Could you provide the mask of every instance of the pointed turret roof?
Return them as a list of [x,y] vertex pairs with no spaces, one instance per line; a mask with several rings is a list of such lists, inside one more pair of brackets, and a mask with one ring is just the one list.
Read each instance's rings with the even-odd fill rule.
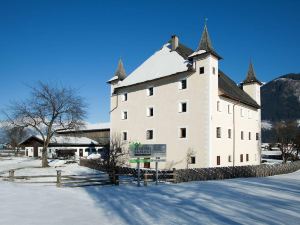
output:
[[118,66],[114,76],[116,76],[121,80],[125,79],[126,77],[126,73],[124,68],[123,63],[121,59],[119,59]]
[[116,71],[114,75],[108,82],[109,83],[110,83],[117,80],[124,80],[126,77],[126,73],[124,68],[123,63],[121,59],[119,59],[118,66]]
[[262,84],[256,77],[256,76],[252,62],[250,61],[249,67],[246,78],[243,82],[243,84],[255,83],[255,82],[261,85]]
[[210,51],[213,51],[213,48],[211,40],[209,36],[208,29],[207,30],[207,26],[205,23],[204,29],[202,33],[201,39],[199,43],[198,47],[196,51],[203,50],[208,51],[206,52]]
[[217,54],[214,50],[212,44],[212,42],[209,35],[207,26],[205,23],[204,29],[202,33],[201,39],[199,43],[198,47],[194,53],[189,56],[189,57],[193,57],[197,55],[205,54],[209,53],[214,55],[215,56],[219,59],[222,59],[222,57]]

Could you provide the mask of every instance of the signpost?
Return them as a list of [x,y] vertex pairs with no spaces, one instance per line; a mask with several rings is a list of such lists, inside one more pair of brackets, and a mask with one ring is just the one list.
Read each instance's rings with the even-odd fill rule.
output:
[[164,144],[147,144],[143,145],[139,143],[133,143],[130,147],[130,155],[131,159],[128,161],[131,163],[137,163],[138,176],[137,183],[138,188],[140,185],[140,163],[143,162],[155,162],[156,178],[156,186],[158,183],[158,163],[161,162],[165,162],[166,152],[166,145]]

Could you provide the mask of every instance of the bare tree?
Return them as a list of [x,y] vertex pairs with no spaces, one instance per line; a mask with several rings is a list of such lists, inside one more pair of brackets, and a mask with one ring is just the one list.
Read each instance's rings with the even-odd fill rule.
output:
[[17,154],[18,150],[19,144],[28,134],[27,130],[23,127],[19,126],[7,126],[3,128],[4,132],[5,139],[7,140],[7,141],[11,146],[14,151],[15,149]]
[[108,150],[107,156],[105,161],[107,166],[108,170],[116,171],[117,166],[121,166],[125,165],[128,161],[129,153],[128,149],[125,145],[125,143],[122,139],[121,134],[117,133],[115,133],[111,135],[110,142],[110,146]]
[[297,152],[296,147],[297,147],[296,140],[297,134],[299,131],[298,125],[296,121],[284,121],[282,122],[276,123],[274,127],[276,135],[277,143],[278,146],[282,154],[283,162],[284,163],[286,163],[288,159],[289,160],[293,160],[298,157],[296,156]]
[[42,167],[48,167],[47,154],[47,148],[53,136],[56,132],[76,129],[81,126],[83,126],[83,120],[86,114],[85,110],[86,106],[82,98],[76,94],[76,90],[74,89],[49,84],[41,82],[39,82],[36,87],[31,88],[32,91],[30,97],[24,101],[12,103],[11,105],[5,113],[7,117],[7,121],[16,127],[29,127],[34,129],[41,137],[43,141],[42,160]]
[[300,148],[300,129],[298,129],[295,139],[295,147],[296,151],[295,156],[295,160],[299,160]]

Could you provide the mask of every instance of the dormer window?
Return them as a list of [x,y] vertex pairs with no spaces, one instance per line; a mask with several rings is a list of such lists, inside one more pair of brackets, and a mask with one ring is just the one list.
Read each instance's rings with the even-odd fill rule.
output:
[[147,96],[153,96],[154,93],[153,88],[154,87],[151,87],[147,89]]

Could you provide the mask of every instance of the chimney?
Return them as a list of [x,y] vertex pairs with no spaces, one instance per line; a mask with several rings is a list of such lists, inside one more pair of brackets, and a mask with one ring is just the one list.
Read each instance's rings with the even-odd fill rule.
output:
[[172,49],[171,47],[172,51],[176,50],[179,44],[179,40],[177,36],[176,35],[172,35],[171,39]]

